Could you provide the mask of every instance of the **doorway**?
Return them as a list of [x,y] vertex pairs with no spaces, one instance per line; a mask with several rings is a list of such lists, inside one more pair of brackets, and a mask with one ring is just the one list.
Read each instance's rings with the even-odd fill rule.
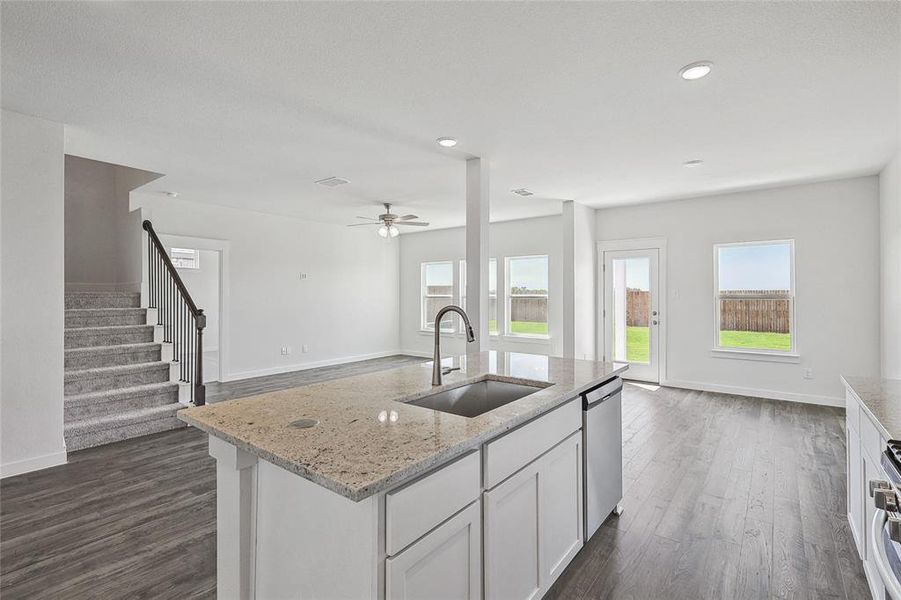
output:
[[224,359],[226,342],[225,311],[227,299],[224,283],[227,277],[226,247],[221,247],[220,241],[183,236],[160,234],[159,237],[196,305],[203,310],[206,317],[206,327],[204,331],[203,366],[204,383],[222,381],[224,374]]
[[600,304],[602,326],[599,346],[603,348],[604,360],[629,363],[630,367],[623,375],[626,379],[657,383],[663,379],[665,359],[665,349],[662,323],[663,319],[663,291],[661,265],[664,251],[659,244],[652,245],[636,241],[628,242],[599,244],[602,288]]

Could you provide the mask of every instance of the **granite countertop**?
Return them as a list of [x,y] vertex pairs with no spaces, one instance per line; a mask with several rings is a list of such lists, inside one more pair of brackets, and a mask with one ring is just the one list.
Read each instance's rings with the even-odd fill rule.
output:
[[[445,376],[443,387],[431,387],[432,362],[367,374],[178,411],[179,419],[356,502],[428,471],[526,421],[552,409],[581,392],[627,369],[626,364],[557,358],[539,355],[490,351],[443,359],[442,365],[462,368]],[[518,383],[537,382],[548,387],[474,418],[468,418],[402,403],[487,377]],[[303,430],[289,425],[300,419],[315,419],[319,424]]]
[[842,376],[842,379],[860,400],[862,405],[872,419],[880,425],[883,435],[890,439],[901,440],[901,379],[888,379],[876,377],[850,377]]

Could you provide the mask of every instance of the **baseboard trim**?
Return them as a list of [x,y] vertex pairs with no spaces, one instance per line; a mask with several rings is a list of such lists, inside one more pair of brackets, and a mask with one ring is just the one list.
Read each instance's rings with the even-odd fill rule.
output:
[[0,478],[6,478],[60,465],[67,464],[67,455],[66,451],[62,451],[32,458],[4,464],[0,464]]
[[399,352],[405,355],[426,358],[433,358],[433,353],[415,350],[404,350]]
[[258,377],[311,369],[315,368],[331,366],[379,358],[383,358],[408,353],[398,350],[389,351],[345,357],[312,362],[294,364],[255,370],[225,374],[222,378],[222,382],[227,382]]
[[678,380],[660,381],[662,386],[700,391],[704,391],[761,398],[844,408],[846,400],[842,397],[832,397],[786,392],[756,388],[752,388]]

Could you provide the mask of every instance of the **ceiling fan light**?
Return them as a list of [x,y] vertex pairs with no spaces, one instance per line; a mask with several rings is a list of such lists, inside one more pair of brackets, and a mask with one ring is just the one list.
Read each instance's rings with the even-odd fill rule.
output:
[[392,225],[388,228],[388,232],[392,238],[396,237],[399,235],[399,231],[397,227],[393,225]]
[[376,231],[378,231],[378,235],[383,238],[387,238],[389,233],[389,228],[384,225],[383,225]]

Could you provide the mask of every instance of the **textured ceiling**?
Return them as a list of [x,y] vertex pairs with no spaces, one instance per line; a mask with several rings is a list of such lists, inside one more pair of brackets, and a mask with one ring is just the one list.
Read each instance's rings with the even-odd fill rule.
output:
[[[493,220],[557,213],[562,199],[571,199],[597,207],[876,172],[893,152],[898,126],[899,5],[893,2],[807,3],[670,2],[604,3],[81,3],[4,2],[2,6],[2,107],[64,122],[69,153],[167,174],[147,187],[151,190],[178,190],[180,198],[336,222],[379,211],[381,201],[394,201],[401,213],[415,212],[439,226],[463,223],[464,159],[475,154],[490,159]],[[698,59],[716,63],[711,76],[695,82],[681,81],[677,69]],[[311,182],[336,174],[352,184],[328,190]],[[442,134],[459,138],[458,148],[444,151],[433,142]],[[683,160],[703,158],[704,166],[686,170]],[[536,194],[522,199],[509,191],[522,186]]]

